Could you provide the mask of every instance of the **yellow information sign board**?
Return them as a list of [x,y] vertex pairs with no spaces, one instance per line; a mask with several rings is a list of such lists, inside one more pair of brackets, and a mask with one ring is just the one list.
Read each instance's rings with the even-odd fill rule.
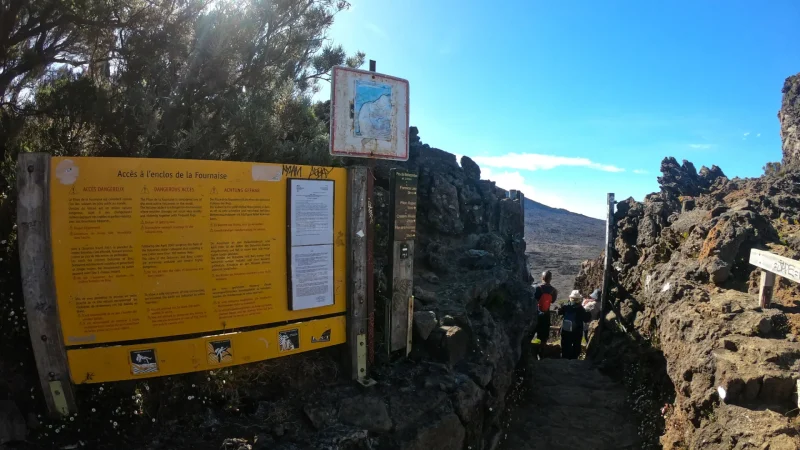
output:
[[67,351],[71,380],[75,383],[100,383],[118,380],[171,375],[196,371],[211,370],[270,359],[345,343],[345,316],[339,316],[285,325],[279,327],[181,340],[143,344],[108,346]]
[[[282,323],[345,312],[347,170],[338,168],[234,162],[155,159],[77,157],[73,158],[52,158],[50,183],[52,251],[58,308],[66,347],[215,332],[259,325]],[[333,290],[333,305],[291,310],[288,297],[287,198],[288,179],[332,180],[333,190],[332,285],[313,288]],[[70,364],[86,365],[89,360],[127,347],[109,347],[69,351]],[[187,340],[160,344],[155,353],[184,352]],[[186,352],[196,356],[206,350]]]

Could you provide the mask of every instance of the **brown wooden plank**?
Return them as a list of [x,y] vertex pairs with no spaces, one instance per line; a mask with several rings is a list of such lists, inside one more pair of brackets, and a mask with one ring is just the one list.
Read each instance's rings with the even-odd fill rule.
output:
[[351,373],[351,378],[362,380],[368,376],[367,358],[367,349],[363,348],[366,344],[366,338],[368,323],[368,291],[367,268],[368,255],[367,236],[368,219],[367,204],[367,183],[368,171],[365,166],[351,167],[348,171],[348,269],[349,284],[348,289],[347,339],[349,366]]
[[395,351],[405,348],[407,344],[409,299],[413,291],[413,268],[414,240],[410,241],[396,241],[392,243],[392,299],[390,311],[391,318],[390,339],[390,350]]
[[770,305],[772,300],[775,282],[775,274],[766,270],[762,270],[761,275],[759,289],[759,303],[762,308],[768,308]]
[[68,369],[66,353],[59,320],[54,283],[51,247],[49,185],[50,156],[45,153],[21,153],[18,158],[16,171],[18,196],[17,217],[20,264],[25,307],[32,346],[42,389],[48,410],[53,415],[67,415],[77,411]]

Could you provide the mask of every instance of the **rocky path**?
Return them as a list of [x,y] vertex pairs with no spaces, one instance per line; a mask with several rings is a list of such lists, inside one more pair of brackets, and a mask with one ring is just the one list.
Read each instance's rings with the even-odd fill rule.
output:
[[639,449],[637,430],[630,417],[630,413],[626,403],[626,390],[621,386],[592,368],[590,361],[555,359],[543,359],[531,363],[523,391],[524,399],[511,415],[507,434],[500,448],[506,450],[552,450],[567,449],[572,450]]

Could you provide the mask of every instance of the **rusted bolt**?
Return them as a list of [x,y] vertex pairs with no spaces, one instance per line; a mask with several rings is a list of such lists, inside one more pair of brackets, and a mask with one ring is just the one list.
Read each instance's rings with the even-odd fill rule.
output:
[[34,165],[28,165],[27,169],[29,173],[33,173],[34,171]]
[[47,341],[47,337],[46,335],[42,335],[41,338],[41,340],[45,342]]

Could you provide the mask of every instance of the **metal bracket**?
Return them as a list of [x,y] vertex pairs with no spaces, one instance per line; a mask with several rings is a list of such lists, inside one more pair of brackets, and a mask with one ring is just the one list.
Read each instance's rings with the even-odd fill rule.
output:
[[358,370],[357,381],[362,385],[366,387],[372,386],[377,383],[373,380],[367,377],[367,355],[368,351],[366,343],[366,334],[357,334],[357,358]]
[[64,416],[69,416],[69,410],[66,399],[64,393],[61,381],[50,381],[49,385],[52,396],[56,409]]

